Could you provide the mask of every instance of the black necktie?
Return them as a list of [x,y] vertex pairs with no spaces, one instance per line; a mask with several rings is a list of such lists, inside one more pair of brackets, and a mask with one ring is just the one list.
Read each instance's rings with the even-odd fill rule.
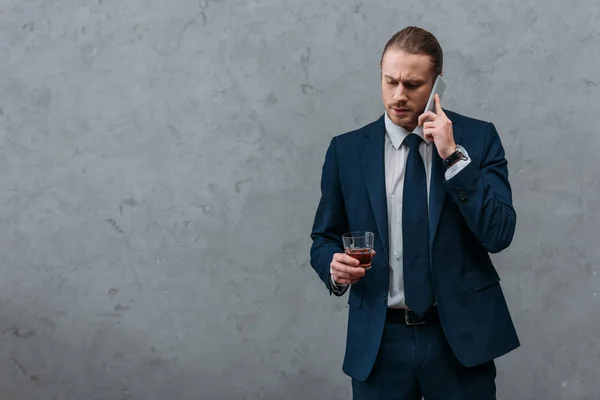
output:
[[421,137],[415,134],[410,134],[405,138],[403,143],[410,147],[406,167],[403,191],[402,218],[403,260],[404,287],[407,306],[422,318],[434,302],[434,294],[430,269],[429,242],[429,224],[426,175],[424,163],[419,151],[419,146],[422,142]]

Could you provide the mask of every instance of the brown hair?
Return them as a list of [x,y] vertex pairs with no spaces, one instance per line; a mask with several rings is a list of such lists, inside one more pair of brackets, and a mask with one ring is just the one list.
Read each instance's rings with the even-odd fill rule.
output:
[[385,55],[388,50],[392,48],[404,51],[410,54],[417,54],[430,55],[432,62],[434,71],[436,75],[441,74],[443,66],[443,54],[441,46],[435,36],[431,33],[421,28],[413,26],[410,26],[403,29],[392,36],[386,44],[382,53],[380,64],[381,67]]

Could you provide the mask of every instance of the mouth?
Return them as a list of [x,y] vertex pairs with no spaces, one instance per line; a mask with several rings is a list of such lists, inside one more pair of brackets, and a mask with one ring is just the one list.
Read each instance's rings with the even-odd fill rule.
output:
[[393,113],[399,116],[405,116],[409,113],[410,109],[405,107],[391,107]]

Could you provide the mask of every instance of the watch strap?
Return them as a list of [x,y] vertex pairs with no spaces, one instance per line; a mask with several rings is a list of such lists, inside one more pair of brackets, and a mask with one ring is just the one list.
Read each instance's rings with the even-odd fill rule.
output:
[[443,159],[443,164],[444,164],[446,168],[450,168],[453,165],[460,160],[465,158],[460,149],[460,148],[457,147],[457,149],[445,159]]

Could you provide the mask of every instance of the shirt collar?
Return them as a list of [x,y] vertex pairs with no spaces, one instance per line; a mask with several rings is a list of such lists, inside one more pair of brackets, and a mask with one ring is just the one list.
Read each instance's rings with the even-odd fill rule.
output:
[[[394,124],[391,120],[386,111],[385,116],[385,126],[386,132],[394,147],[397,151],[400,147],[405,137],[411,133],[402,127]],[[420,136],[428,146],[432,143],[425,139],[421,128],[417,127],[411,132]]]

